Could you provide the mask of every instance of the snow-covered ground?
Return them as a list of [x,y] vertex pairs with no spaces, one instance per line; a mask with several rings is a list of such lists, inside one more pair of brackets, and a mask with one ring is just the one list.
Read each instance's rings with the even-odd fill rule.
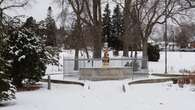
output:
[[[45,82],[43,84],[43,88],[39,90],[35,91],[27,92],[19,92],[16,94],[17,100],[11,103],[6,106],[0,108],[2,110],[186,110],[184,109],[191,110],[195,110],[195,104],[194,106],[195,98],[195,86],[187,85],[183,87],[185,88],[180,88],[176,85],[174,85],[170,82],[165,83],[153,84],[132,85],[130,86],[126,85],[126,81],[105,81],[101,82],[85,82],[87,86],[83,87],[75,85],[68,85],[52,84],[52,90],[47,90]],[[126,88],[126,93],[123,92],[122,87],[124,83]]]
[[[192,72],[195,71],[195,52],[168,52],[168,73],[179,73],[180,70],[188,70]],[[164,73],[165,67],[165,56],[164,52],[161,52],[160,54],[160,58],[159,62],[149,62],[149,71],[152,73]]]
[[[170,82],[155,84],[128,85],[126,84],[132,80],[128,80],[110,81],[100,81],[96,82],[88,81],[82,81],[86,85],[83,87],[76,85],[72,85],[52,84],[52,89],[47,91],[47,83],[41,83],[44,87],[36,91],[24,92],[17,92],[16,96],[17,99],[0,108],[0,110],[185,110],[183,109],[191,110],[195,110],[195,104],[194,106],[195,98],[195,85],[185,85],[184,88],[179,88],[178,85],[174,85]],[[177,73],[183,69],[191,70],[191,71],[195,70],[195,58],[194,60],[195,53],[191,52],[168,52],[168,69],[169,73]],[[149,62],[149,71],[152,73],[164,73],[164,54],[165,53],[161,52],[161,57],[159,62]],[[66,56],[68,58],[73,58],[75,52],[71,51],[67,51],[60,54],[60,62],[62,65],[62,56]],[[50,65],[46,73],[58,72],[62,72],[62,67],[54,67]],[[55,79],[62,79],[62,75],[51,76]],[[65,80],[78,80],[73,77],[69,77]],[[124,84],[126,92],[124,94],[123,88]],[[113,57],[111,52],[111,57]],[[141,55],[139,52],[139,56]]]

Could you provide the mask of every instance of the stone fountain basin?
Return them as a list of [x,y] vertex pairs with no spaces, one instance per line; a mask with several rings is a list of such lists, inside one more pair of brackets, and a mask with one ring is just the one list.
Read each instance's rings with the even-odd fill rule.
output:
[[133,69],[129,67],[105,67],[101,68],[80,68],[80,80],[90,80],[94,81],[109,80],[116,80],[127,79],[131,78],[132,73],[133,73],[132,71]]

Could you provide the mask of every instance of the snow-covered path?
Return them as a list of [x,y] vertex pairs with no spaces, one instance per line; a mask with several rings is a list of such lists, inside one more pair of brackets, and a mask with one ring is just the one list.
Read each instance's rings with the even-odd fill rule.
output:
[[84,82],[87,84],[84,88],[80,86],[74,85],[68,85],[52,84],[52,90],[46,90],[46,84],[43,84],[45,87],[39,90],[31,92],[21,92],[17,93],[17,101],[13,102],[12,105],[3,107],[2,106],[1,110],[186,110],[184,109],[191,110],[195,110],[195,94],[194,89],[195,91],[195,86],[185,86],[184,88],[180,88],[176,85],[172,85],[171,82],[165,83],[155,84],[133,85],[129,86],[125,84],[127,91],[125,94],[122,90],[122,85],[127,83],[125,81],[106,81],[102,82]]

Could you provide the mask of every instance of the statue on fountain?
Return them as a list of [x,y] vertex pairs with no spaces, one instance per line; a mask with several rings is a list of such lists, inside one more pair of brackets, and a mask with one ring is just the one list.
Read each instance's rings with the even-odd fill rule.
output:
[[108,47],[108,43],[105,43],[104,46],[104,50],[103,48],[104,53],[103,60],[102,58],[103,66],[108,66],[109,64],[109,52],[108,54],[109,50]]

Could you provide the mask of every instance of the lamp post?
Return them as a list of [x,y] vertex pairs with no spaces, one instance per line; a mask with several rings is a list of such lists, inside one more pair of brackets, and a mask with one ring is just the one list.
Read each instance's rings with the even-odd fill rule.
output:
[[168,28],[167,23],[167,19],[168,15],[167,17],[168,11],[168,5],[167,7],[168,3],[167,5],[167,0],[165,0],[165,31],[164,35],[165,45],[165,74],[169,73],[167,71],[167,62],[168,64],[167,59],[167,26]]

